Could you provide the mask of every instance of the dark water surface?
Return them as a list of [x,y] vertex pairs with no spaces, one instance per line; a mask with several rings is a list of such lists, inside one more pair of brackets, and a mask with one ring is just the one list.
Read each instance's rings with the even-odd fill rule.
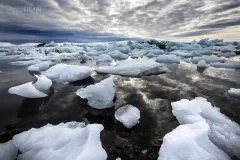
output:
[[[35,99],[23,98],[15,95],[11,95],[7,92],[9,88],[36,79],[30,75],[26,69],[17,67],[2,69],[5,72],[0,74],[0,142],[5,142],[11,139],[14,135],[27,130],[33,127],[40,127],[46,125],[47,123],[56,124],[63,122],[75,121],[89,123],[98,123],[103,124],[105,128],[101,135],[103,146],[108,153],[108,159],[114,160],[118,157],[125,159],[157,159],[159,149],[162,143],[163,136],[175,128],[179,125],[172,113],[171,102],[177,101],[184,98],[188,99],[192,99],[198,96],[205,97],[215,106],[220,108],[221,112],[228,116],[238,123],[240,123],[240,101],[227,97],[225,93],[231,88],[240,88],[240,70],[234,70],[218,69],[210,68],[199,73],[195,65],[185,64],[178,65],[169,65],[168,67],[172,72],[155,76],[151,76],[139,78],[132,78],[128,77],[114,76],[114,81],[117,88],[115,103],[115,108],[102,111],[95,110],[87,106],[86,101],[79,98],[75,93],[78,89],[98,82],[110,75],[95,75],[85,80],[66,84],[53,84],[53,94],[46,98]],[[139,108],[141,113],[140,123],[136,127],[131,130],[127,130],[120,124],[114,120],[114,110],[126,104],[130,104]]]

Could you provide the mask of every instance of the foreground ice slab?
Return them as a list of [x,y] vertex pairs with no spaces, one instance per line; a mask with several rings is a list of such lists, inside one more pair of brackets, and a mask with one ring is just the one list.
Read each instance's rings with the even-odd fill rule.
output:
[[156,62],[163,63],[180,63],[180,58],[179,58],[175,55],[161,55],[157,57]]
[[12,141],[8,141],[10,142],[3,143],[1,144],[0,142],[0,160],[15,160],[17,156],[18,152],[18,149],[13,145]]
[[94,108],[98,109],[102,109],[109,108],[113,107],[113,101],[115,94],[116,89],[112,77],[110,77],[94,85],[91,85],[85,88],[81,89],[80,89],[75,93],[79,96],[84,99],[87,99],[88,101],[88,105]]
[[127,60],[123,61],[119,64],[117,66],[113,66],[99,67],[94,70],[99,73],[109,74],[113,74],[125,76],[135,76],[150,75],[164,73],[169,72],[168,68],[167,68],[161,64],[158,63],[152,60],[141,60],[137,59],[139,60]]
[[31,82],[26,83],[18,86],[12,87],[7,91],[11,94],[15,94],[23,97],[32,98],[40,98],[49,96],[45,93],[44,92],[48,91],[52,85],[52,81],[44,76],[42,75],[39,76],[35,75],[37,77],[37,81],[35,83]]
[[45,61],[47,62],[43,62],[29,66],[28,69],[30,71],[43,71],[47,70],[50,66],[51,65],[54,63],[51,61]]
[[82,80],[92,75],[93,69],[92,69],[88,67],[75,65],[70,65],[64,64],[60,63],[62,64],[58,64],[43,72],[41,73],[50,79],[57,82],[71,82],[75,81]]
[[107,160],[107,155],[105,151],[102,147],[100,139],[100,133],[103,129],[103,126],[99,124],[90,124],[86,126],[82,123],[76,122],[70,122],[68,123],[62,123],[56,126],[49,124],[45,126],[38,129],[33,128],[25,132],[23,132],[13,137],[13,144],[23,153],[18,156],[18,160]]
[[[219,148],[229,155],[231,156],[235,155],[240,158],[240,126],[236,123],[232,121],[227,117],[223,114],[221,113],[215,108],[204,98],[199,97],[190,101],[185,99],[182,100],[177,102],[173,102],[172,105],[173,111],[172,111],[175,117],[176,117],[180,124],[193,124],[199,122],[206,122],[209,126],[210,128],[209,133],[209,137],[212,142]],[[206,143],[203,140],[202,143]]]
[[233,98],[235,98],[240,99],[240,89],[231,88],[227,93],[227,95]]
[[134,127],[135,125],[139,123],[140,116],[140,112],[139,109],[131,105],[126,105],[124,106],[119,108],[115,113],[115,118],[122,123],[125,127],[130,128]]
[[209,125],[205,122],[200,122],[192,124],[181,125],[175,129],[171,132],[164,136],[163,143],[159,152],[159,156],[158,160],[230,160],[230,158],[222,151],[210,141],[208,135],[209,129]]

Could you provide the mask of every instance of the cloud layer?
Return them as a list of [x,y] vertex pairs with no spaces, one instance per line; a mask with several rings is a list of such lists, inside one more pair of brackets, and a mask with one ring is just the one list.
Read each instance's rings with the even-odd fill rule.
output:
[[200,0],[196,1],[182,0],[90,0],[50,0],[1,0],[0,5],[0,41],[44,41],[52,39],[59,41],[84,41],[84,39],[93,40],[103,40],[128,37],[152,38],[174,40],[184,40],[205,37],[216,38],[214,37],[225,38],[228,40],[240,40],[240,0]]

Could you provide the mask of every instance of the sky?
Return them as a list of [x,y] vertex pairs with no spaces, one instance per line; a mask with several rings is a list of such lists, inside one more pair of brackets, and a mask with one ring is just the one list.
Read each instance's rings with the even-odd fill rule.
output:
[[227,41],[240,41],[240,0],[149,0],[0,0],[0,42],[20,43],[33,42],[48,42],[52,40],[56,42],[77,42],[100,41],[107,41],[122,40],[134,38],[150,38],[162,40],[179,41],[187,41],[198,40],[202,38],[221,38]]

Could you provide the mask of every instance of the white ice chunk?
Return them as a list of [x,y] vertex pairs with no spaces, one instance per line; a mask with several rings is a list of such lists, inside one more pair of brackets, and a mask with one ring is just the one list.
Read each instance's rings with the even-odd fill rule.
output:
[[161,64],[156,62],[152,60],[146,60],[138,59],[136,60],[127,60],[123,61],[119,64],[115,66],[111,66],[99,67],[95,69],[97,71],[95,72],[102,73],[113,74],[125,76],[135,76],[148,75],[164,73],[169,72],[168,68],[167,68]]
[[153,55],[158,55],[165,54],[165,52],[163,50],[159,49],[151,49],[150,48],[149,53],[155,54]]
[[181,125],[175,129],[171,132],[165,135],[163,139],[163,143],[160,149],[159,154],[158,160],[230,160],[230,158],[221,150],[210,141],[208,136],[209,128],[208,124],[204,122],[199,122],[197,123],[191,124]]
[[53,41],[49,42],[51,43],[45,44],[45,47],[56,47],[58,45]]
[[227,92],[227,95],[231,97],[240,99],[240,89],[232,88]]
[[88,101],[88,105],[94,108],[98,109],[102,109],[109,108],[113,107],[113,101],[115,94],[116,89],[115,88],[114,82],[112,77],[110,77],[94,85],[91,85],[85,88],[80,89],[75,93],[79,96],[84,99],[87,99]]
[[130,52],[131,52],[129,48],[130,47],[118,47],[117,50],[118,50],[122,53],[127,54]]
[[28,69],[30,71],[43,71],[47,70],[50,66],[51,65],[54,63],[51,61],[45,61],[47,62],[43,62],[29,66]]
[[43,75],[39,76],[36,75],[37,79],[37,81],[35,83],[31,82],[25,83],[21,85],[13,87],[12,87],[7,91],[11,94],[15,94],[23,97],[32,98],[38,98],[45,97],[49,96],[45,93],[44,92],[48,91],[52,85],[52,81],[44,76]]
[[212,142],[226,153],[231,156],[235,155],[239,157],[240,157],[240,126],[236,123],[232,121],[226,116],[218,111],[216,108],[212,107],[211,103],[209,102],[204,98],[198,97],[191,101],[184,99],[180,101],[174,102],[172,103],[173,113],[176,117],[180,124],[190,124],[198,122],[206,122],[210,126],[209,137]]
[[100,133],[103,129],[103,126],[99,124],[90,124],[85,127],[83,123],[75,122],[71,122],[67,123],[62,123],[58,125],[54,126],[49,124],[45,126],[38,129],[33,128],[27,131],[21,133],[13,137],[13,144],[23,153],[18,156],[18,160],[106,160],[107,156],[106,152],[102,147],[100,137]]
[[207,64],[205,60],[200,60],[197,65],[199,68],[208,68],[210,65]]
[[125,126],[125,127],[130,128],[134,127],[135,125],[139,123],[140,116],[140,112],[139,109],[131,105],[126,105],[124,106],[119,108],[115,113],[115,118]]
[[64,64],[60,63],[62,64],[58,64],[43,72],[41,73],[50,79],[57,82],[70,82],[75,81],[82,80],[92,75],[93,69],[90,68],[85,66],[71,65]]
[[161,55],[157,57],[156,62],[163,63],[180,63],[180,58],[179,58],[175,55]]
[[13,145],[12,141],[8,141],[8,142],[0,144],[0,160],[15,160],[17,156],[18,152],[18,149]]

